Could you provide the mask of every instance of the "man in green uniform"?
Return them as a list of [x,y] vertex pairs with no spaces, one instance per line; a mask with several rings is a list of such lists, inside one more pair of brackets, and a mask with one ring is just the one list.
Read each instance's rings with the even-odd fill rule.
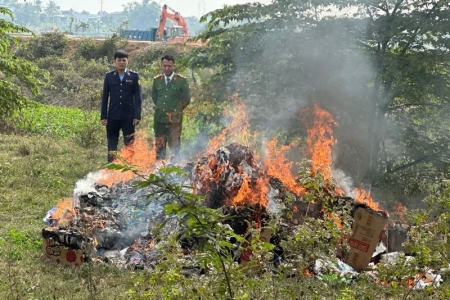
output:
[[154,122],[156,157],[158,161],[166,158],[166,145],[168,144],[172,154],[176,157],[179,153],[180,147],[180,141],[182,126],[183,110],[190,102],[190,94],[188,82],[184,76],[174,73],[175,63],[175,58],[171,55],[166,55],[161,58],[162,73],[154,78],[152,89],[152,99],[155,105]]

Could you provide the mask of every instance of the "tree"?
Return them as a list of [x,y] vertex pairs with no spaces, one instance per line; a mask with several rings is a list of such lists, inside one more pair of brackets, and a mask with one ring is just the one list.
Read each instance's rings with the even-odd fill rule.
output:
[[[371,169],[381,168],[390,175],[397,173],[406,181],[412,174],[439,179],[441,173],[448,173],[450,162],[449,150],[446,141],[450,138],[448,117],[450,97],[449,93],[450,79],[450,45],[448,25],[450,17],[450,8],[447,1],[421,0],[410,1],[398,0],[400,1],[374,2],[364,3],[368,24],[361,41],[373,59],[378,77],[373,86],[373,113],[370,118],[370,134],[373,138],[374,147]],[[395,139],[401,150],[392,155],[385,155],[387,139]],[[388,131],[386,118],[397,124],[401,134]],[[415,168],[416,172],[410,173]]]
[[129,25],[131,29],[135,29],[146,30],[153,27],[158,27],[159,18],[161,10],[161,6],[158,5],[155,1],[143,0],[142,3],[134,2],[129,3],[128,5],[124,7],[124,11],[127,17],[127,19],[131,20]]
[[72,33],[72,30],[73,24],[75,20],[73,16],[71,18],[70,16],[69,27],[69,33],[73,34]]
[[59,7],[54,0],[50,0],[46,7],[45,6],[44,12],[50,17],[52,22],[54,22],[54,17],[59,11]]
[[88,28],[89,30],[89,26],[90,27],[88,23],[84,22],[80,22],[77,26],[76,24],[76,31],[81,28],[83,35]]
[[[377,184],[377,176],[409,170],[414,166],[431,179],[449,169],[448,132],[449,95],[450,78],[448,25],[450,10],[447,1],[433,0],[413,0],[365,1],[335,0],[321,1],[277,0],[268,5],[258,3],[230,6],[209,13],[201,18],[209,28],[197,38],[209,41],[208,47],[195,49],[182,62],[192,68],[214,68],[214,76],[205,79],[217,99],[226,99],[228,95],[237,91],[250,107],[252,124],[263,132],[281,133],[287,131],[287,136],[302,135],[302,128],[297,116],[299,110],[315,101],[334,113],[339,122],[336,166],[345,170],[358,181],[365,179]],[[350,10],[351,15],[344,15],[343,9]]]
[[15,18],[16,21],[21,24],[25,24],[28,26],[37,26],[39,22],[39,17],[41,12],[40,7],[41,6],[31,4],[31,3],[26,2],[23,4],[18,4],[14,10]]
[[[0,97],[0,118],[4,118],[13,114],[25,106],[28,102],[24,88],[29,90],[34,95],[39,94],[39,86],[47,80],[48,76],[47,72],[41,70],[32,62],[22,59],[17,59],[11,49],[11,45],[19,43],[17,39],[11,36],[12,33],[30,33],[30,31],[24,27],[16,25],[3,19],[0,22],[0,93],[3,97]],[[0,7],[0,14],[13,18],[12,12],[8,8]]]

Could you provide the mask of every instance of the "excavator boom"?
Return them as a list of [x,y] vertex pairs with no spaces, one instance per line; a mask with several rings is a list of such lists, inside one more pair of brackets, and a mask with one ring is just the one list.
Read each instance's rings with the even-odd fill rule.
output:
[[177,12],[171,8],[166,5],[163,5],[161,13],[160,18],[158,29],[158,40],[162,40],[164,34],[164,30],[166,26],[167,19],[169,19],[175,22],[178,26],[182,27],[183,31],[183,35],[186,39],[189,35],[187,25],[187,24],[184,18]]

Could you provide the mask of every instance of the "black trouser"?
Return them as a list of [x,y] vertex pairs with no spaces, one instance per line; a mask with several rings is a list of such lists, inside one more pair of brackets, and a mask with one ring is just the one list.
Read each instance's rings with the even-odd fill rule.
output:
[[120,131],[121,129],[124,139],[124,145],[129,145],[134,139],[135,126],[133,124],[133,120],[113,120],[109,119],[106,127],[108,144],[108,162],[112,162],[114,157],[111,153],[111,151],[117,151],[118,142],[119,138]]
[[161,160],[166,158],[166,145],[167,143],[172,153],[174,156],[178,156],[180,148],[180,139],[181,135],[182,123],[164,123],[154,122],[155,141],[156,159]]

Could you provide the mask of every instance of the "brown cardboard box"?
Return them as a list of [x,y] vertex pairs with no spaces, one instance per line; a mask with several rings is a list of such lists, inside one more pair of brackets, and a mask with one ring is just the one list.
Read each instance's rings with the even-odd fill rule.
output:
[[43,238],[43,253],[45,257],[53,261],[58,264],[62,264],[71,265],[78,267],[84,262],[84,255],[83,250],[75,250],[60,244],[56,242],[51,238]]
[[380,213],[362,207],[358,207],[354,213],[353,234],[347,239],[350,246],[350,250],[346,257],[345,262],[357,271],[365,270],[367,267],[371,259],[375,249],[380,239],[380,236],[387,223],[387,217]]

